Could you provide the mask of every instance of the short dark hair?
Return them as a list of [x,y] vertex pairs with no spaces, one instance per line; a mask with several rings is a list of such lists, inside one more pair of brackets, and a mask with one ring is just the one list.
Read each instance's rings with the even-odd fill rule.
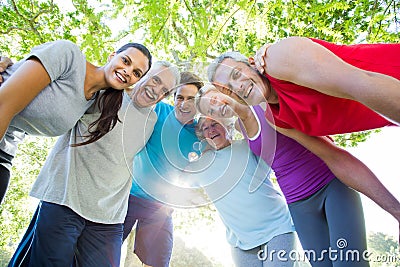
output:
[[200,88],[204,86],[204,83],[200,77],[192,72],[190,72],[184,71],[186,72],[181,72],[181,76],[180,85],[190,84],[196,86],[199,91],[200,89]]

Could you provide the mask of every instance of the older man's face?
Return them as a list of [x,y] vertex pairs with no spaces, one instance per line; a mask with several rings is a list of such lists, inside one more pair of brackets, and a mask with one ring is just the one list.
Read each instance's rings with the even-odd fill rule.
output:
[[157,103],[170,94],[174,89],[175,85],[175,78],[173,74],[170,69],[164,66],[156,66],[151,68],[147,74],[136,84],[132,98],[135,104],[139,107],[149,107]]

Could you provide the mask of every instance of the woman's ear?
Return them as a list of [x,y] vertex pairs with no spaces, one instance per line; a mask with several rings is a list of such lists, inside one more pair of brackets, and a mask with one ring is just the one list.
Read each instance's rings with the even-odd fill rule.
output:
[[116,52],[112,52],[108,57],[107,61],[108,60],[109,63],[112,59],[116,54]]
[[251,66],[255,66],[255,61],[253,57],[249,57],[248,60],[248,62]]

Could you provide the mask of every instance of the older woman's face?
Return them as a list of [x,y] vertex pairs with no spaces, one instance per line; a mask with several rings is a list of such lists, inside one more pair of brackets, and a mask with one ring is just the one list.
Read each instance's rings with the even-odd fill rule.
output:
[[204,121],[201,126],[201,130],[203,135],[210,146],[217,150],[221,149],[230,145],[230,141],[227,136],[227,132],[223,125],[212,119],[208,118],[207,117]]
[[199,104],[200,112],[205,115],[214,118],[230,118],[235,115],[234,108],[237,103],[233,99],[226,95],[216,90],[211,90],[202,96]]

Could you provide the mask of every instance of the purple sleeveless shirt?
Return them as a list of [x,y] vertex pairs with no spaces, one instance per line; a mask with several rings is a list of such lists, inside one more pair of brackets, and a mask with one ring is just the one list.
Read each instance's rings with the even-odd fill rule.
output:
[[252,107],[258,121],[259,127],[259,131],[258,135],[250,139],[244,134],[253,153],[259,156],[271,166],[275,173],[279,185],[286,199],[287,203],[292,203],[306,198],[312,195],[336,177],[334,175],[324,162],[318,157],[294,140],[284,135],[277,132],[266,122],[265,115],[265,111],[259,106]]

